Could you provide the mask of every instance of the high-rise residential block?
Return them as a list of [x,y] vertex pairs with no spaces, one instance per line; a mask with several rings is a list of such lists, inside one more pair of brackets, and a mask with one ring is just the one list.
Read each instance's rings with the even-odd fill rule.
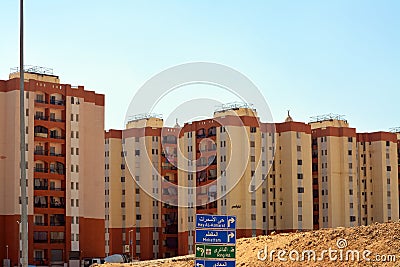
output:
[[[72,256],[79,257],[100,257],[104,255],[104,235],[97,234],[104,231],[104,206],[98,205],[104,201],[104,174],[102,170],[104,163],[104,95],[85,90],[82,86],[75,87],[68,84],[60,83],[59,77],[52,74],[51,70],[32,66],[25,72],[25,121],[27,185],[28,205],[28,263],[37,265],[62,264]],[[18,253],[20,246],[19,234],[20,208],[20,166],[19,85],[19,72],[12,72],[9,80],[0,81],[0,151],[0,244],[7,246],[12,265],[18,265]],[[5,249],[0,249],[0,259],[6,258]]]

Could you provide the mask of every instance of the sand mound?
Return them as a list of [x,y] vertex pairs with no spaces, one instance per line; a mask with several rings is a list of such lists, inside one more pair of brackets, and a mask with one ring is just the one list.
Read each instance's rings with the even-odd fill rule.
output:
[[[315,231],[273,235],[239,239],[237,243],[237,262],[236,266],[241,267],[266,266],[400,266],[400,222],[378,224],[378,223],[368,226],[362,226],[350,228],[344,228],[326,229]],[[173,258],[160,260],[146,261],[132,264],[105,264],[104,267],[130,266],[187,267],[194,267],[194,255]]]

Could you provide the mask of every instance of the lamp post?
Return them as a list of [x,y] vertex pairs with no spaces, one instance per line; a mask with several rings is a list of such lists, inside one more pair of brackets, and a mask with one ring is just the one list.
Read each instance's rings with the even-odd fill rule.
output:
[[132,263],[132,246],[131,232],[133,232],[133,229],[132,229],[130,230],[129,231],[129,251],[130,257],[131,259],[130,259]]
[[18,267],[20,267],[20,255],[21,257],[20,252],[20,221],[16,220],[18,221],[16,221],[18,225],[18,252],[17,250],[18,254],[18,262],[17,260],[18,264]]
[[25,150],[26,143],[25,136],[25,109],[24,74],[24,37],[24,33],[23,0],[20,0],[20,71],[20,117],[20,169],[21,175],[20,179],[21,183],[21,221],[22,243],[22,267],[28,267],[28,230],[27,199],[27,191],[26,187],[27,183],[26,178],[26,172],[25,161],[26,163]]

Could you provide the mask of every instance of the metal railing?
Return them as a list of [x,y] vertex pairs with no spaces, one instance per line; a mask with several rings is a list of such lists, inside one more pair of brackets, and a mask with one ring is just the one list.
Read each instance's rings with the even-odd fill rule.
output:
[[65,101],[63,100],[57,100],[51,99],[50,102],[50,104],[54,105],[58,105],[63,106],[65,105]]

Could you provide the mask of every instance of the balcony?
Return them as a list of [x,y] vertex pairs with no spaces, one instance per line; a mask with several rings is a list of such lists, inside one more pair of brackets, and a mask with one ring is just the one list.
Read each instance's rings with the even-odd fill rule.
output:
[[65,204],[59,203],[51,203],[50,206],[50,208],[57,208],[64,209],[65,208]]
[[66,101],[62,100],[51,99],[50,102],[51,105],[54,105],[65,106],[65,102]]
[[65,239],[61,239],[57,238],[59,239],[50,239],[50,243],[65,243]]
[[38,150],[34,150],[34,155],[47,155],[48,154],[48,150],[40,149]]
[[44,173],[48,173],[48,168],[40,167],[34,167],[34,172]]
[[61,153],[50,152],[50,154],[48,155],[53,156],[60,157],[64,157],[65,155]]
[[46,239],[36,239],[34,238],[33,242],[36,243],[48,243],[48,240]]
[[57,134],[51,134],[49,138],[54,139],[65,139],[65,136],[64,136]]
[[44,100],[42,99],[41,99],[35,99],[35,103],[46,104],[48,103]]
[[37,226],[46,226],[48,225],[44,222],[34,222],[34,225]]
[[39,115],[35,115],[34,118],[36,120],[40,120],[47,121],[48,119],[48,117],[46,116]]
[[62,169],[58,169],[50,168],[50,173],[55,174],[64,175],[65,173],[66,172]]
[[47,138],[48,137],[48,133],[36,132],[34,134],[35,137]]
[[42,185],[38,186],[34,186],[34,190],[48,190],[48,186],[46,185]]
[[50,118],[50,121],[55,122],[64,122],[66,121],[62,119]]
[[50,222],[50,226],[65,226],[65,222]]

